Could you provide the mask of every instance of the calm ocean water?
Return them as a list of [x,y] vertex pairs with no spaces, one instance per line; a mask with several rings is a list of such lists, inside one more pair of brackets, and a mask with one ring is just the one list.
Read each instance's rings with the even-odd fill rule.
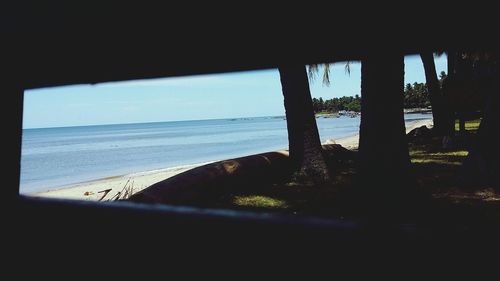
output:
[[[36,129],[23,129],[20,189],[21,193],[41,192],[52,188],[111,176],[224,159],[287,148],[288,144],[286,122],[283,117],[259,117],[249,118],[128,124]],[[322,143],[331,137],[335,139],[358,134],[360,118],[339,117],[341,118],[317,118]],[[404,117],[408,121],[430,118],[430,114],[409,114]]]

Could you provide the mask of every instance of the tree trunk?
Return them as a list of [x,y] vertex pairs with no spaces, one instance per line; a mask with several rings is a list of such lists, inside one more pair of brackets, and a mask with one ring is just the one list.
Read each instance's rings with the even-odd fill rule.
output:
[[444,99],[441,93],[440,87],[435,68],[434,58],[432,52],[422,53],[420,54],[425,71],[426,83],[429,93],[432,109],[434,128],[434,132],[438,135],[444,135],[445,133],[446,123],[444,109]]
[[493,76],[485,81],[482,82],[485,99],[483,111],[483,116],[477,134],[477,140],[472,146],[466,159],[463,164],[459,175],[461,184],[474,188],[489,187],[493,187],[497,193],[500,192],[500,133],[500,109],[500,86],[497,81],[500,79],[500,64],[497,60],[497,63],[491,62],[497,70],[493,70]]
[[456,53],[452,51],[448,51],[447,54],[447,71],[448,71],[447,75],[448,77],[452,77],[455,73],[456,55]]
[[330,179],[329,172],[324,158],[314,113],[307,74],[304,66],[291,66],[289,67],[280,67],[279,69],[285,106],[288,132],[290,158],[293,164],[295,170],[294,179],[303,182],[323,183]]
[[459,117],[459,131],[460,135],[465,135],[466,131],[465,126],[465,118],[463,114],[460,114]]
[[442,83],[441,87],[441,91],[442,101],[440,110],[440,121],[438,125],[438,130],[436,130],[440,135],[452,137],[455,135],[455,109],[450,102],[452,99],[451,95],[456,83],[457,63],[457,51],[446,51],[447,57],[447,76]]
[[413,183],[409,178],[409,164],[410,166],[408,147],[405,130],[403,107],[404,59],[403,55],[392,54],[368,58],[362,61],[361,93],[362,98],[359,155],[359,180],[365,197],[376,198],[387,201],[397,202],[401,192],[406,192]]
[[[500,145],[499,147],[500,139],[500,134],[498,133],[500,130],[500,112],[498,109],[500,106],[500,86],[495,82],[499,80],[494,80],[491,87],[492,91],[487,94],[486,105],[483,112],[483,116],[478,133],[477,149],[484,160],[486,171],[486,180],[488,185],[495,188],[500,193]],[[496,78],[500,78],[499,74]]]

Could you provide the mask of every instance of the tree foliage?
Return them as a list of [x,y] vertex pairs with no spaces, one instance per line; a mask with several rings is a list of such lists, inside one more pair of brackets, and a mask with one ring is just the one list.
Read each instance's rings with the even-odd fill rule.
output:
[[416,82],[412,84],[407,83],[404,89],[404,108],[424,108],[430,105],[429,95],[428,90],[425,83],[418,83]]
[[[322,112],[331,112],[348,111],[361,112],[361,99],[359,95],[353,96],[345,96],[338,98],[334,98],[326,100],[322,98],[313,98],[313,107],[315,113]],[[404,108],[425,108],[431,105],[429,97],[429,92],[426,83],[422,83],[414,82],[413,84],[407,83],[404,89]],[[312,65],[308,67],[309,77],[314,77],[314,75],[318,73],[318,65]],[[443,70],[439,75],[439,83],[441,84],[443,80],[448,76]],[[349,65],[350,64],[346,64],[346,72]],[[326,73],[323,78],[328,77]],[[325,72],[330,70],[326,69]]]
[[[429,97],[429,92],[426,83],[420,83],[414,82],[413,84],[407,83],[404,89],[404,108],[423,108],[427,107],[431,105]],[[447,77],[446,72],[442,71],[439,76],[439,81],[441,85],[443,80]]]
[[[323,73],[322,77],[323,85],[328,86],[330,86],[331,80],[331,76],[330,71],[334,64],[326,63],[324,64],[323,65]],[[312,64],[307,66],[307,68],[308,76],[311,82],[313,82],[318,74],[319,73],[320,65],[318,64]],[[344,69],[346,74],[350,75],[351,71],[351,61],[346,61],[345,63]]]
[[313,97],[313,108],[315,113],[322,112],[337,112],[342,110],[359,112],[361,109],[361,99],[359,95],[353,96],[346,96],[338,98],[333,98],[325,101],[321,97],[318,99]]

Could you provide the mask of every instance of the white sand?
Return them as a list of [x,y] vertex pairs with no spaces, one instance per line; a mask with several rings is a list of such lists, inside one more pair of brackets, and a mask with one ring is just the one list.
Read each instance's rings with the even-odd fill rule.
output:
[[[124,186],[133,187],[133,192],[139,191],[153,184],[196,167],[213,162],[207,163],[203,163],[169,168],[158,170],[144,172],[112,177],[61,187],[45,192],[30,194],[28,195],[38,197],[60,198],[86,200],[90,200],[97,201],[104,195],[103,190],[112,189],[103,199],[103,201],[111,199],[119,192],[124,193]],[[356,135],[335,140],[329,140],[329,143],[336,143],[350,149],[357,149],[359,140],[359,135]],[[432,119],[425,119],[408,123],[406,129],[407,133],[415,128],[425,125],[432,128]]]
[[112,177],[60,187],[56,189],[28,195],[38,197],[63,198],[70,199],[91,200],[96,201],[103,197],[104,192],[98,193],[111,188],[111,191],[101,200],[105,201],[114,197],[118,192],[125,193],[124,188],[126,184],[128,188],[132,187],[134,193],[143,189],[155,183],[194,168],[212,162],[181,166],[163,169],[136,173]]
[[[359,140],[359,134],[358,134],[351,136],[342,138],[335,140],[336,139],[331,139],[327,140],[324,144],[332,144],[334,143],[339,144],[346,148],[351,149],[356,149],[358,148]],[[408,133],[412,130],[419,127],[426,125],[429,129],[433,126],[433,122],[432,119],[421,119],[423,120],[418,120],[410,122],[406,124],[406,133]]]

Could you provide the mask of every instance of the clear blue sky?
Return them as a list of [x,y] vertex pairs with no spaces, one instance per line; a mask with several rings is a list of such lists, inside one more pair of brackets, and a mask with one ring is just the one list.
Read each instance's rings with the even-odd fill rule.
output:
[[[23,128],[56,127],[107,124],[153,122],[263,116],[273,116],[284,115],[283,99],[278,70],[267,70],[207,75],[107,83],[92,85],[79,85],[31,90],[25,92]],[[313,97],[329,99],[334,97],[360,95],[360,63],[352,63],[350,76],[344,70],[345,62],[333,65],[330,87],[324,86],[320,74],[311,84],[311,92]],[[405,57],[405,83],[425,82],[423,67],[419,56]],[[436,58],[436,72],[446,71],[446,56]]]

